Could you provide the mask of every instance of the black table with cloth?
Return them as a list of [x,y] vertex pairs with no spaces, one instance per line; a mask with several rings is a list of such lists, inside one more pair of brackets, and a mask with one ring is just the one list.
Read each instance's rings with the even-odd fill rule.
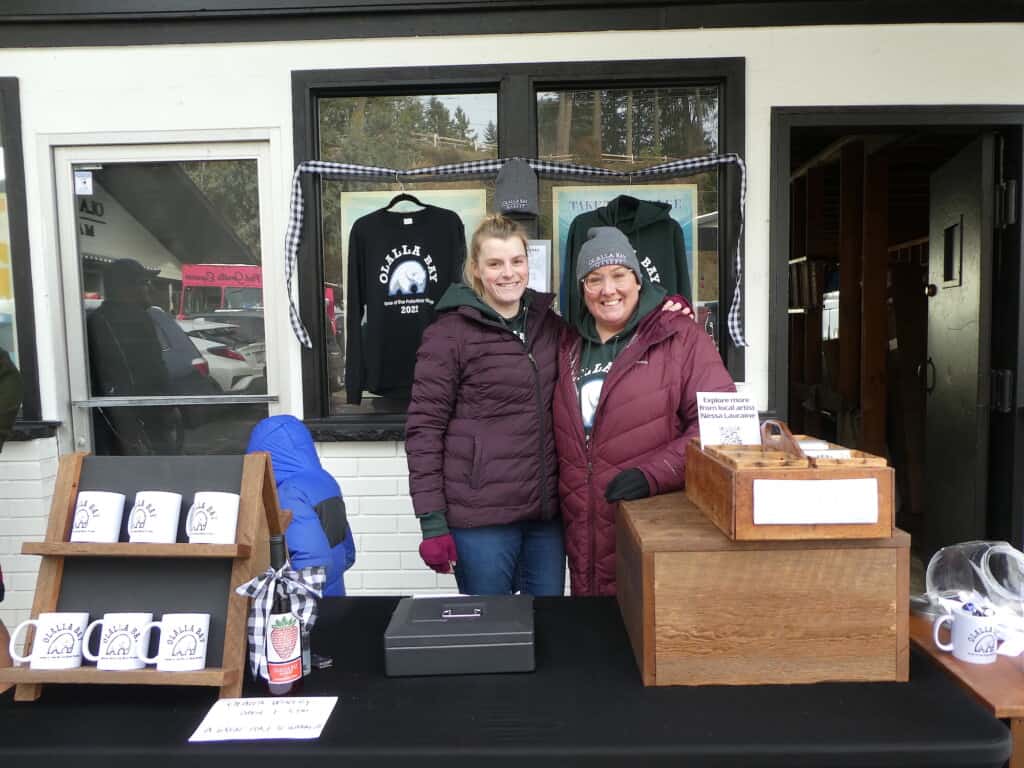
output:
[[[334,656],[334,668],[316,671],[306,681],[303,695],[338,695],[338,704],[318,741],[186,743],[216,695],[209,689],[102,686],[45,686],[39,702],[14,702],[11,693],[0,696],[0,767],[73,768],[244,767],[299,765],[368,766],[378,765],[524,767],[584,765],[766,766],[1000,766],[1010,754],[1009,732],[925,657],[912,651],[910,683],[834,684],[741,687],[643,688],[615,600],[608,598],[548,598],[535,600],[537,669],[535,673],[436,677],[386,678],[382,636],[398,598],[355,597],[325,600],[313,639],[314,650]],[[244,695],[263,695],[264,687],[249,679]]]

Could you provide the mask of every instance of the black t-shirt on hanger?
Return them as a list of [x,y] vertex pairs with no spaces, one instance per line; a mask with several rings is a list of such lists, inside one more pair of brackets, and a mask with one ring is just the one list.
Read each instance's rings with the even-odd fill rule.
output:
[[346,391],[348,404],[360,404],[363,389],[378,395],[406,399],[410,396],[417,350],[424,330],[434,318],[434,306],[451,283],[460,280],[466,248],[464,227],[458,214],[446,209],[426,204],[422,211],[400,212],[381,209],[358,219],[353,225],[349,238],[346,316]]

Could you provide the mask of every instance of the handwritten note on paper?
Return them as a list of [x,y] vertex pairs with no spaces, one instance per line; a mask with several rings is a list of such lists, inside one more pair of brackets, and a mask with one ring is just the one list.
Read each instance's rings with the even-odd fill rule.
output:
[[760,428],[757,409],[749,397],[738,393],[714,392],[698,392],[697,397],[700,438],[702,446],[711,445],[761,445]]
[[194,742],[256,740],[273,739],[315,739],[319,737],[337,702],[335,697],[276,698],[272,697],[259,698],[221,699],[214,704],[188,741]]
[[876,478],[858,479],[814,480],[770,480],[754,479],[753,484],[753,521],[755,525],[770,524],[780,525],[795,524],[873,524],[878,522],[878,488]]

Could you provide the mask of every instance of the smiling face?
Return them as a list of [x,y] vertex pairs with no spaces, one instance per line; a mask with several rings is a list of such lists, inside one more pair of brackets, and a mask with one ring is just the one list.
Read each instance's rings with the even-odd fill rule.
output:
[[587,309],[594,318],[599,336],[604,341],[622,331],[638,305],[640,286],[633,271],[627,267],[619,265],[610,265],[591,271],[582,281],[584,298]]
[[519,303],[528,284],[529,272],[526,250],[523,241],[516,236],[505,239],[491,237],[484,240],[480,243],[479,253],[470,268],[474,277],[479,280],[483,290],[481,298],[492,308],[504,317],[513,317],[519,312]]

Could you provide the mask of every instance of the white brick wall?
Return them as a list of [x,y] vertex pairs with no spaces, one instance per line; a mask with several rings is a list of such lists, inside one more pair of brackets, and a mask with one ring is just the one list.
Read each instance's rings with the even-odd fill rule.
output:
[[345,498],[350,525],[355,536],[357,555],[356,564],[345,574],[346,590],[350,595],[455,593],[457,589],[453,575],[437,575],[424,565],[418,555],[420,533],[408,492],[408,473],[403,444],[398,442],[343,442],[317,444],[323,467],[338,480]]
[[57,443],[55,437],[25,442],[7,442],[0,453],[0,565],[3,571],[7,597],[0,605],[0,619],[12,630],[19,623],[29,617],[40,560],[37,556],[20,555],[22,542],[42,540],[45,532],[57,469]]

